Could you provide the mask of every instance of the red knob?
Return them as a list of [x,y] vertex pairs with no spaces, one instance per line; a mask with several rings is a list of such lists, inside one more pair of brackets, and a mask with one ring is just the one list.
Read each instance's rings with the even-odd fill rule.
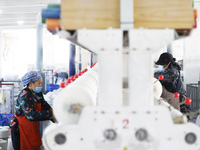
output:
[[193,102],[192,101],[190,98],[186,98],[185,100],[185,104],[188,105],[189,105]]
[[94,67],[94,66],[97,62],[94,63],[94,64],[90,66],[90,68]]
[[67,78],[67,84],[70,84],[72,81],[73,80],[69,78],[68,80]]
[[180,95],[177,91],[175,94],[174,92],[174,97],[177,98],[179,98]]
[[60,85],[61,88],[65,88],[66,87],[66,83],[65,82],[61,82]]
[[76,80],[78,77],[77,73],[74,77]]
[[79,76],[81,76],[83,73],[84,72],[79,72]]
[[159,80],[163,80],[164,78],[164,76],[163,75],[159,75],[158,78]]
[[71,76],[70,78],[73,82],[75,80],[74,76]]
[[83,72],[84,73],[88,71],[88,69],[84,69]]

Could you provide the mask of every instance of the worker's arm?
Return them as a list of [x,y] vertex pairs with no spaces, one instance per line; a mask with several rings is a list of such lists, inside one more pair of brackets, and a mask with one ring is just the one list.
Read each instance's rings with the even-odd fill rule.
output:
[[178,77],[179,79],[179,75],[178,71],[172,69],[168,69],[163,72],[156,72],[154,73],[154,77],[158,79],[159,75],[163,75],[164,77],[164,79],[159,81],[162,83],[161,84],[169,90],[170,92],[174,93],[176,92]]
[[54,122],[56,122],[56,120],[53,114],[53,111],[51,107],[47,102],[47,100],[46,102],[42,94],[41,95],[41,100],[42,110],[48,110],[52,112],[52,117],[51,121]]
[[35,109],[35,104],[33,98],[32,93],[28,92],[26,94],[21,97],[21,107],[23,111],[23,112],[27,118],[31,121],[38,121],[51,120],[52,118],[52,109],[47,110],[43,110],[39,111]]
[[43,96],[43,95],[39,96],[42,98],[40,99],[41,101],[42,110],[51,110],[52,112],[52,110],[51,106],[47,103],[47,100],[46,102]]
[[164,79],[160,81],[163,82],[172,82],[176,80],[177,76],[178,75],[175,75],[173,70],[166,70],[163,72],[156,72],[154,73],[154,77],[158,79],[159,75],[163,75],[164,77]]

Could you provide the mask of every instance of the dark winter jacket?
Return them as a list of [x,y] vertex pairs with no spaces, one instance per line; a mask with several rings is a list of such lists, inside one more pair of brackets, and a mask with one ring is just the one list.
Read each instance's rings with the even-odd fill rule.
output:
[[[27,87],[20,92],[16,101],[15,110],[15,112],[13,116],[10,120],[9,124],[10,128],[18,128],[18,122],[16,117],[15,116],[15,115],[19,117],[20,116],[24,116],[24,115],[31,121],[37,121],[52,120],[53,122],[52,113],[53,115],[52,109],[49,104],[45,101],[43,96],[42,93],[37,93],[39,94],[30,91]],[[34,100],[37,103],[41,102],[41,111],[37,111],[35,108]]]
[[[185,89],[183,85],[183,83],[180,76],[180,69],[181,69],[179,65],[175,62],[170,64],[168,69],[167,69],[163,72],[156,72],[154,73],[154,77],[158,79],[159,74],[164,76],[164,79],[160,81],[163,87],[164,86],[166,89],[166,90],[172,93],[178,92],[180,95],[179,101],[182,102],[184,101],[186,97],[186,93]],[[188,106],[184,104],[180,106],[180,111],[183,113],[188,113],[189,111],[189,106]],[[179,80],[179,76],[180,78],[180,87],[178,91],[177,92],[177,87]]]

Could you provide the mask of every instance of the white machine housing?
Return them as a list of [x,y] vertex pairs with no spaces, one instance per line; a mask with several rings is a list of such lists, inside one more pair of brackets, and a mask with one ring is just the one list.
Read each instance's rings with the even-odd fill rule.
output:
[[[99,56],[98,66],[99,84],[97,106],[84,107],[77,123],[75,124],[68,124],[64,121],[70,116],[63,116],[63,120],[59,120],[59,123],[50,126],[44,131],[43,142],[46,149],[58,149],[62,150],[66,149],[81,150],[79,149],[98,150],[168,150],[198,150],[200,146],[200,131],[199,127],[192,123],[189,123],[185,121],[181,124],[174,124],[172,115],[170,115],[171,110],[168,109],[169,105],[163,102],[163,106],[154,106],[153,85],[154,81],[152,77],[153,75],[153,60],[152,56],[154,51],[168,44],[174,40],[174,30],[165,29],[161,30],[137,29],[129,30],[129,42],[131,43],[129,49],[129,61],[128,65],[129,71],[128,81],[129,85],[129,106],[122,106],[122,61],[123,49],[121,40],[123,30],[110,29],[106,30],[88,30],[85,29],[77,31],[78,35],[78,40],[81,44],[85,43],[85,46],[95,50]],[[61,97],[60,95],[59,100],[62,101],[59,105],[63,105],[64,101],[68,101],[67,97]],[[177,111],[175,117],[181,117],[181,113]],[[70,86],[74,88],[76,81],[67,87],[70,89]],[[77,93],[76,97],[80,100],[81,98]],[[54,111],[57,112],[59,108],[55,107]],[[141,41],[146,41],[144,45]],[[68,90],[66,88],[66,96]],[[77,89],[79,88],[77,84]]]
[[[127,11],[122,11],[120,15],[128,18],[121,18],[122,22],[121,29],[106,29],[99,30],[83,29],[77,30],[77,43],[95,52],[98,56],[98,88],[95,86],[93,94],[97,93],[97,106],[85,106],[78,116],[78,122],[68,123],[69,109],[61,109],[55,105],[54,110],[56,118],[59,118],[57,124],[50,125],[45,131],[43,135],[43,143],[46,150],[64,150],[68,149],[73,150],[170,150],[199,150],[200,146],[200,128],[194,124],[186,121],[186,117],[179,112],[173,109],[165,102],[157,98],[154,99],[153,88],[154,84],[153,73],[153,56],[154,52],[174,41],[175,33],[174,29],[133,29],[133,17],[128,15],[134,9],[128,5]],[[128,98],[129,106],[122,106],[123,98],[123,81],[124,75],[128,80],[128,87],[129,93]],[[59,96],[60,105],[66,108],[66,102],[69,101],[70,96],[63,96]],[[132,4],[133,0],[121,0],[121,10],[125,10],[125,4]],[[129,45],[124,46],[124,30],[128,33]],[[77,84],[77,90],[79,85],[75,82],[66,87],[65,94],[69,95],[70,87],[76,88],[73,84]],[[78,93],[72,96],[76,100],[81,101],[82,96]],[[175,124],[173,119],[178,117],[182,119],[181,123]],[[129,20],[129,25],[122,24],[126,19]],[[56,113],[63,110],[63,117],[56,115],[61,113]],[[124,66],[127,73],[123,74]],[[91,91],[85,91],[86,95]],[[155,106],[154,101],[158,101]]]

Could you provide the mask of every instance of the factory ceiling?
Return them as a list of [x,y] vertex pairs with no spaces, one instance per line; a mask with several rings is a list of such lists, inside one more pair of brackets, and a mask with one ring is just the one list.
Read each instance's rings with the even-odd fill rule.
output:
[[[46,8],[47,6],[47,4],[56,4],[60,3],[61,0],[0,0],[0,30],[11,29],[20,29],[35,28],[38,20],[39,21],[40,21],[40,17],[38,15],[41,11],[42,8]],[[198,10],[198,14],[199,14],[200,2],[200,0],[194,0],[194,7],[196,6]]]
[[37,17],[39,13],[40,13],[42,8],[46,8],[47,6],[47,4],[57,4],[61,2],[58,0],[0,0],[0,30],[9,29],[20,29],[35,28],[39,17]]

